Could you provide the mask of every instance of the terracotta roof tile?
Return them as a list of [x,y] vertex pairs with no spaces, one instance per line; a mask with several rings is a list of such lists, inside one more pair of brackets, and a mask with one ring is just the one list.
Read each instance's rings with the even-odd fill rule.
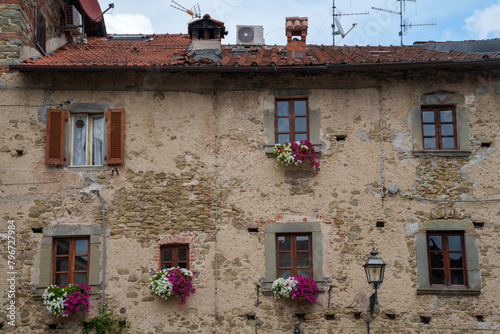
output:
[[81,44],[64,45],[51,54],[35,59],[29,58],[17,64],[26,68],[39,65],[76,67],[81,66],[104,66],[121,67],[136,66],[217,65],[231,67],[236,65],[248,67],[253,66],[265,67],[274,66],[301,66],[335,64],[348,64],[353,65],[364,64],[448,61],[479,60],[484,57],[495,58],[500,58],[500,54],[496,53],[485,55],[475,53],[453,52],[442,52],[410,46],[337,46],[307,45],[305,51],[288,51],[285,46],[273,46],[265,45],[242,50],[240,45],[222,45],[221,60],[217,62],[207,58],[202,58],[195,61],[190,55],[189,50],[190,40],[188,34],[164,34],[162,35],[148,35],[145,39],[137,40],[131,40],[111,38],[90,37],[87,44]]

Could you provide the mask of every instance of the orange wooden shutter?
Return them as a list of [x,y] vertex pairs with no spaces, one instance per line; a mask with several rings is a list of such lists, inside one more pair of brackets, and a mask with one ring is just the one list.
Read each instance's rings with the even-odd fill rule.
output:
[[107,157],[106,164],[124,164],[124,136],[125,124],[124,119],[125,113],[124,109],[108,109],[107,116]]
[[52,109],[48,109],[47,112],[46,135],[46,155],[45,164],[54,165],[63,165],[64,161],[64,140],[65,118],[66,113],[65,110]]

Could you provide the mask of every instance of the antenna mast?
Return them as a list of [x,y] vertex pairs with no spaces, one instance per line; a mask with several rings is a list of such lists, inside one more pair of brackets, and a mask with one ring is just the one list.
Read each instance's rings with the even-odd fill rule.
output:
[[407,23],[407,19],[403,20],[403,2],[405,2],[405,6],[404,7],[406,7],[406,1],[409,1],[416,2],[416,0],[396,0],[400,2],[400,11],[398,12],[380,8],[374,7],[372,7],[372,9],[397,14],[400,16],[400,30],[399,34],[401,41],[401,45],[404,45],[403,40],[403,35],[406,34],[407,30],[410,28],[417,26],[427,26],[436,25],[436,23],[421,24],[417,24]]
[[333,21],[331,26],[332,28],[332,34],[333,44],[331,45],[335,46],[335,36],[337,35],[341,35],[343,39],[345,35],[353,29],[356,24],[353,24],[353,26],[347,33],[342,35],[340,31],[336,31],[336,24],[335,19],[336,17],[347,16],[362,15],[366,15],[370,14],[365,12],[361,13],[343,13],[339,12],[337,15],[336,10],[335,0],[331,0],[333,1],[332,10],[332,21]]
[[169,6],[172,7],[188,14],[192,16],[192,17],[191,21],[195,19],[197,19],[201,18],[201,12],[200,7],[198,3],[196,4],[190,9],[185,8],[185,7],[173,0],[170,1],[174,4]]

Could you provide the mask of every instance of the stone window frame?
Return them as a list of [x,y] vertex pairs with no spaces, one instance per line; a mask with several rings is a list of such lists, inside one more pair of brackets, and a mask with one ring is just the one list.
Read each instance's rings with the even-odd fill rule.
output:
[[323,275],[323,245],[321,227],[321,222],[285,222],[281,223],[266,223],[265,228],[265,277],[260,279],[262,290],[264,294],[269,295],[273,293],[271,289],[272,283],[277,278],[276,234],[294,233],[295,234],[303,233],[304,234],[309,233],[312,237],[312,258],[313,276],[318,286],[320,292],[325,292],[328,288],[328,282]]
[[54,226],[47,226],[42,229],[43,236],[41,243],[39,268],[40,272],[37,287],[36,296],[41,297],[47,287],[52,284],[53,275],[53,260],[54,240],[61,238],[89,237],[90,240],[88,272],[88,284],[91,288],[91,293],[96,291],[100,288],[101,262],[101,249],[102,227],[98,225],[58,225]]
[[[308,102],[308,112],[309,140],[314,147],[318,155],[320,155],[320,150],[324,148],[324,146],[321,142],[321,138],[320,134],[321,128],[321,114],[319,109],[311,109],[310,106],[310,91],[306,90],[274,90],[270,92],[274,97],[274,101],[281,99],[305,98]],[[275,125],[275,104],[273,101],[273,109],[266,110],[264,114],[264,135],[266,139],[265,150],[268,157],[275,157],[274,153],[273,153],[276,142]]]
[[[439,156],[469,156],[471,152],[470,137],[470,121],[466,109],[463,107],[465,103],[465,98],[463,94],[449,93],[435,93],[423,95],[418,97],[414,107],[412,109],[412,116],[413,154],[417,156],[424,156],[428,155]],[[423,149],[422,108],[429,107],[448,107],[446,106],[455,108],[455,113],[457,144],[457,148],[448,150],[444,149]]]
[[[479,265],[479,254],[477,245],[474,234],[474,224],[469,220],[459,220],[443,219],[441,220],[431,220],[421,224],[415,240],[417,264],[417,273],[418,277],[417,290],[418,295],[428,294],[437,295],[479,295],[481,292],[481,275]],[[441,286],[431,286],[430,282],[429,267],[427,232],[464,232],[465,256],[467,281],[468,283],[466,287],[462,288],[454,286],[449,287]]]

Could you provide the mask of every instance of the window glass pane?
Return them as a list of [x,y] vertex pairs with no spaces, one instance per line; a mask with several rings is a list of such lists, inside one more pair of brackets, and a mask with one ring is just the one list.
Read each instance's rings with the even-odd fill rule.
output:
[[55,276],[55,280],[54,284],[58,286],[64,286],[68,285],[68,274],[56,274]]
[[93,122],[92,151],[92,165],[103,165],[103,133],[104,119],[102,116],[93,118]]
[[162,269],[167,269],[172,267],[172,265],[168,263],[164,263],[162,267]]
[[278,132],[289,132],[289,118],[278,118]]
[[436,139],[434,138],[424,138],[424,148],[435,148],[436,146]]
[[295,141],[297,142],[301,140],[307,140],[307,135],[306,133],[298,134],[296,132],[295,137]]
[[289,253],[279,253],[278,256],[278,267],[291,267],[291,254]]
[[187,270],[187,263],[185,262],[180,262],[179,264],[178,262],[178,267],[181,268],[186,268]]
[[74,284],[83,283],[81,284],[86,284],[87,282],[87,273],[75,273],[74,276]]
[[301,253],[297,253],[297,267],[308,267],[310,266],[309,257],[309,253],[303,252],[299,252]]
[[62,258],[56,258],[56,272],[64,271],[68,271],[69,258],[68,257],[64,257]]
[[59,255],[65,255],[69,254],[69,240],[57,240],[56,243],[56,249],[57,247],[56,254]]
[[278,236],[278,250],[281,251],[289,251],[291,250],[290,245],[291,247],[291,238],[288,236]]
[[442,138],[442,148],[454,148],[455,146],[454,142],[454,138],[452,137],[444,137],[446,138]]
[[464,278],[463,271],[461,270],[452,270],[451,273],[451,284],[454,285],[464,285]]
[[298,132],[302,132],[306,131],[306,118],[304,117],[296,117],[295,120],[295,131]]
[[297,275],[309,276],[310,274],[310,270],[308,269],[297,269]]
[[73,129],[74,133],[73,138],[73,165],[85,165],[86,145],[86,130],[87,116],[73,116]]
[[444,136],[453,136],[454,134],[453,124],[442,124],[441,127],[441,134]]
[[433,123],[434,121],[434,111],[422,111],[422,121],[425,123]]
[[286,140],[288,142],[290,141],[289,138],[289,134],[279,134],[278,137],[278,142],[279,144],[283,144]]
[[424,136],[435,136],[435,125],[433,124],[425,124],[423,127]]
[[187,249],[178,249],[178,261],[181,262],[186,262],[187,260]]
[[432,270],[431,273],[432,277],[431,278],[431,283],[434,284],[444,284],[444,270]]
[[460,251],[462,250],[461,241],[461,236],[457,235],[451,235],[449,236],[448,237],[448,247],[449,251]]
[[463,267],[462,254],[463,253],[449,253],[450,263],[450,267],[453,268],[461,268]]
[[172,250],[170,249],[168,249],[163,251],[163,261],[166,262],[171,262],[172,260]]
[[443,258],[443,253],[439,253],[431,252],[431,254],[430,258],[431,264],[430,264],[432,268],[442,268],[444,267]]
[[88,260],[87,256],[76,256],[75,259],[75,271],[87,270],[87,264]]
[[88,240],[76,240],[75,243],[75,254],[88,254]]
[[280,269],[278,273],[279,277],[281,278],[285,278],[285,279],[289,277],[291,274],[291,270],[289,269]]
[[433,235],[429,236],[429,246],[430,250],[442,250],[442,241],[441,236],[437,235]]
[[306,101],[295,101],[295,115],[306,115]]
[[440,118],[441,122],[453,122],[453,115],[452,110],[441,110],[440,113]]
[[280,116],[289,115],[288,101],[278,101],[277,104],[277,114]]
[[296,249],[299,250],[309,250],[309,236],[297,236],[296,239]]

